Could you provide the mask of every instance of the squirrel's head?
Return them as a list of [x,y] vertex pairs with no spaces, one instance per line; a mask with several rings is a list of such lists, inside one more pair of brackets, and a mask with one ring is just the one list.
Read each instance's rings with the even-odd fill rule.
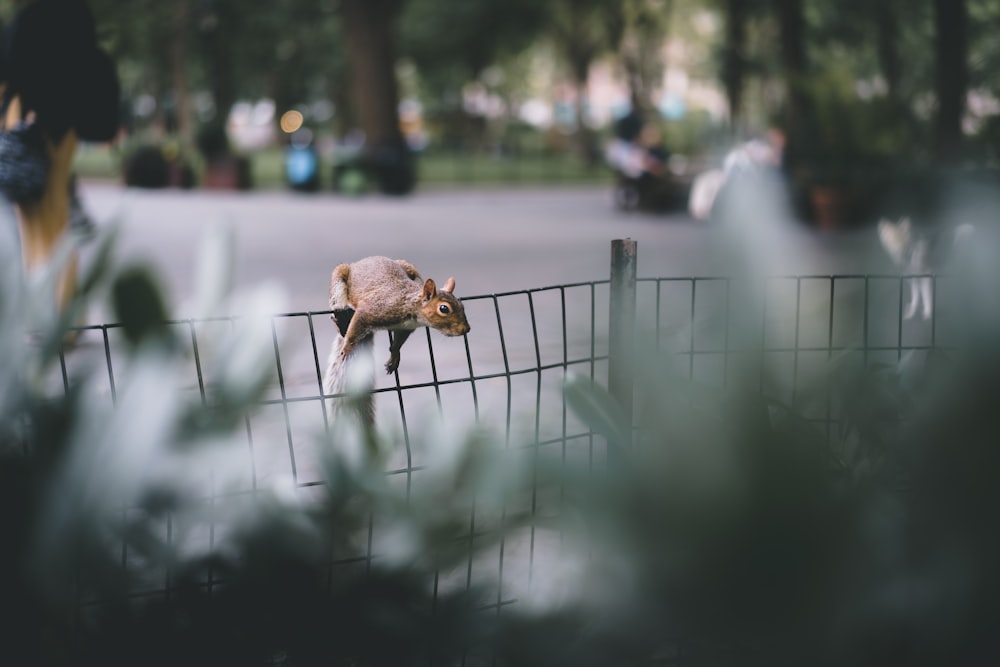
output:
[[425,280],[422,292],[421,314],[429,327],[436,329],[449,336],[457,336],[466,334],[471,330],[466,318],[463,303],[453,295],[455,284],[454,278],[449,278],[440,290],[432,279]]

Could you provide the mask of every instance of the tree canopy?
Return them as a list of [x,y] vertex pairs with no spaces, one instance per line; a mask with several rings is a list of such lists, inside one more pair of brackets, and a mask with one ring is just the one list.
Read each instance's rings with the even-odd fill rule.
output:
[[[885,0],[875,3],[858,0],[470,0],[379,0],[370,13],[373,39],[366,48],[345,25],[349,10],[361,0],[280,0],[251,8],[234,0],[134,0],[128,3],[90,0],[104,44],[117,60],[127,102],[144,96],[156,100],[157,122],[190,137],[197,126],[225,113],[237,99],[272,98],[277,109],[322,100],[334,102],[336,130],[342,132],[400,95],[398,91],[378,102],[364,100],[380,86],[356,82],[363,74],[349,64],[389,58],[377,77],[395,91],[399,71],[408,72],[405,96],[419,96],[426,109],[457,98],[466,84],[487,80],[516,82],[547,75],[549,96],[563,83],[584,91],[595,63],[606,63],[624,88],[649,102],[662,93],[668,69],[682,70],[688,79],[721,90],[729,101],[731,128],[756,127],[786,116],[789,108],[804,107],[837,91],[863,107],[874,99],[892,110],[892,118],[909,128],[913,143],[937,147],[938,154],[970,132],[999,134],[1000,82],[995,64],[1000,54],[994,35],[1000,24],[1000,4],[994,0]],[[13,14],[16,2],[0,2],[5,18]],[[391,109],[382,124],[396,125]],[[715,54],[699,60],[691,54]]]

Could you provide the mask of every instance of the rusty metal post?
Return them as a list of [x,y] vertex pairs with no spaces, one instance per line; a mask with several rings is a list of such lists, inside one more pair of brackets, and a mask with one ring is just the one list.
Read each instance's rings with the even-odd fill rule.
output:
[[631,443],[633,404],[633,375],[636,316],[636,274],[637,242],[630,239],[612,240],[611,252],[608,384],[609,392],[622,410],[624,422],[621,426],[625,435],[621,447],[628,447]]

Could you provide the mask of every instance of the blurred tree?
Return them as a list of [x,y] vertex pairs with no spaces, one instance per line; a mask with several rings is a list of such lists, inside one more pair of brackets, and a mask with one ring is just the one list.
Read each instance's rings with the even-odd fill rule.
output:
[[807,76],[806,33],[806,24],[804,6],[804,0],[774,0],[774,5],[780,30],[780,56],[781,68],[786,84],[787,97],[783,122],[792,146],[799,138],[803,115],[807,113],[806,106],[807,102],[803,87]]
[[[944,155],[960,136],[966,89],[1000,92],[1000,79],[993,64],[1000,56],[993,37],[999,18],[995,0],[905,4],[900,0],[871,3],[858,0],[623,0],[617,2],[512,0],[502,5],[489,0],[443,3],[432,0],[386,0],[371,6],[373,29],[393,41],[398,22],[398,54],[413,63],[412,76],[430,114],[446,109],[461,116],[461,87],[477,79],[491,92],[509,92],[514,83],[506,65],[535,45],[555,45],[578,88],[587,86],[583,73],[597,57],[615,52],[633,91],[646,102],[661,83],[667,53],[663,48],[671,17],[694,11],[717,11],[724,21],[716,67],[729,102],[731,119],[772,117],[777,104],[774,82],[787,82],[787,123],[793,135],[810,85],[809,62],[818,72],[834,62],[849,69],[863,85],[871,84],[874,96],[886,95],[898,118],[929,137],[920,142]],[[279,0],[248,13],[230,0],[172,0],[166,4],[140,0],[122,5],[106,0],[92,0],[105,42],[117,58],[127,99],[146,94],[157,100],[154,125],[191,136],[196,115],[203,121],[210,107],[225,108],[236,98],[271,97],[281,109],[317,98],[335,99],[340,131],[356,126],[350,117],[358,110],[366,123],[394,129],[398,122],[369,109],[386,108],[384,102],[365,103],[360,100],[390,85],[359,73],[361,82],[348,85],[348,45],[365,42],[364,31],[343,30],[354,3],[317,3],[310,0]],[[362,71],[382,70],[386,82],[393,78],[390,52],[380,47],[374,57],[363,57]],[[581,147],[592,156],[592,142],[583,130]],[[193,92],[213,90],[211,106]],[[678,37],[688,43],[702,39],[687,30]],[[937,99],[939,114],[924,99]]]
[[742,102],[747,62],[747,44],[748,0],[724,0],[724,7],[726,26],[726,39],[723,49],[722,78],[729,107],[729,117],[731,128],[738,127],[742,111]]
[[968,12],[965,0],[934,0],[936,72],[935,82],[938,106],[935,124],[935,157],[942,162],[953,162],[960,158],[962,144],[962,120],[965,111],[969,77],[967,60],[968,54]]
[[830,71],[833,63],[851,73],[855,83],[853,95],[857,103],[869,103],[881,106],[882,128],[871,128],[882,136],[869,138],[869,144],[879,143],[879,139],[894,135],[901,140],[897,148],[897,156],[910,158],[927,153],[927,128],[923,126],[917,112],[918,106],[933,93],[933,52],[926,47],[934,34],[930,2],[921,6],[903,5],[898,0],[870,3],[860,0],[847,0],[840,3],[814,1],[810,23],[814,37],[810,48],[813,62],[823,63],[821,70]]
[[[186,141],[193,139],[195,125],[220,117],[224,119],[236,99],[271,97],[279,110],[308,99],[347,98],[339,93],[346,78],[344,52],[339,23],[333,7],[310,0],[280,0],[247,13],[229,0],[173,0],[169,4],[140,0],[120,6],[107,0],[92,0],[101,32],[120,67],[125,97],[130,102],[145,94],[156,100],[155,125],[169,132],[178,132]],[[192,91],[209,91],[209,104],[192,105]],[[345,113],[350,105],[340,104],[339,109]]]
[[[747,116],[752,110],[747,108],[747,84],[753,76],[765,80],[777,67],[776,59],[761,47],[773,45],[769,21],[771,17],[769,0],[721,0],[716,2],[722,14],[725,27],[724,37],[719,60],[720,77],[724,88],[729,109],[729,122],[731,131],[745,130],[748,122]],[[760,100],[756,100],[756,106],[760,106]]]
[[[233,41],[235,81],[240,97],[272,99],[275,103],[276,121],[285,110],[311,101],[333,99],[338,100],[335,108],[341,120],[341,132],[350,129],[350,96],[346,94],[347,72],[345,49],[340,19],[333,6],[311,0],[278,0],[240,17]],[[309,108],[302,107],[301,111],[310,119]],[[316,122],[329,120],[321,117]]]
[[1000,26],[1000,4],[992,0],[967,0],[966,5],[968,12],[969,65],[970,87],[989,89],[996,97],[1000,97],[1000,43],[996,38],[997,31]]
[[504,100],[508,116],[514,112],[517,83],[511,71],[524,51],[537,42],[547,23],[547,6],[534,0],[510,0],[502,4],[489,0],[469,0],[459,3],[442,3],[436,0],[410,0],[405,4],[400,25],[400,53],[413,64],[419,89],[428,118],[443,127],[444,143],[456,147],[483,144],[488,127],[479,119],[470,118],[463,106],[463,87],[477,81]]
[[594,134],[586,121],[587,111],[588,84],[591,66],[599,56],[612,50],[621,40],[621,31],[625,25],[623,18],[624,3],[609,3],[602,0],[560,0],[551,2],[551,35],[559,52],[568,66],[576,91],[576,134],[579,152],[588,165],[598,162],[600,154]]
[[[859,78],[880,77],[882,91],[899,111],[913,97],[914,85],[906,86],[905,76],[919,81],[918,71],[930,65],[930,59],[921,59],[916,41],[923,41],[922,26],[928,19],[927,12],[911,5],[902,6],[899,0],[887,0],[877,3],[870,3],[863,0],[849,0],[840,3],[822,2],[815,9],[816,47],[827,52],[831,49],[853,54],[853,66]],[[908,67],[902,67],[905,56]]]
[[631,95],[649,105],[654,89],[659,86],[664,70],[663,46],[668,33],[669,19],[675,5],[675,0],[624,0],[620,3],[610,3],[603,18],[607,23],[609,34],[617,49],[621,64],[625,72]]
[[[184,25],[182,9],[177,6],[186,0],[168,3],[138,0],[123,5],[109,0],[91,0],[90,4],[97,22],[98,32],[118,67],[124,99],[134,107],[134,102],[145,94],[157,102],[154,109],[140,109],[142,117],[158,131],[173,129],[174,118],[169,113],[173,98],[172,85],[185,86],[190,80],[190,59],[185,58],[185,72],[171,71],[181,64],[178,58],[181,53],[186,53],[187,40],[174,32]],[[134,119],[134,108],[130,108],[126,123],[130,127]]]
[[173,4],[171,58],[170,64],[171,80],[174,94],[178,133],[185,144],[190,144],[193,138],[193,133],[190,103],[190,95],[186,65],[188,58],[187,46],[190,21],[190,7],[189,0],[174,0]]
[[235,60],[233,56],[235,33],[239,30],[240,12],[231,0],[201,0],[199,12],[199,28],[204,59],[207,69],[207,81],[217,119],[224,123],[229,111],[238,98],[235,77]]
[[395,69],[397,64],[396,31],[397,20],[403,5],[403,0],[342,0],[339,5],[348,51],[351,91],[359,125],[365,136],[364,159],[367,167],[374,175],[380,189],[387,194],[408,194],[415,185],[416,174],[412,156],[401,130],[399,119],[399,95]]
[[891,100],[898,101],[900,97],[900,88],[902,72],[902,67],[898,31],[899,23],[902,17],[896,2],[888,0],[871,5],[875,15],[874,20],[876,28],[878,58],[882,75],[886,84],[887,93]]
[[436,0],[409,0],[404,7],[400,29],[401,53],[411,59],[420,72],[421,79],[436,93],[453,93],[454,87],[475,79],[488,67],[495,64],[503,57],[519,53],[535,41],[544,27],[547,14],[545,4],[532,0],[510,0],[502,4],[489,0],[469,0],[459,3],[442,3]]

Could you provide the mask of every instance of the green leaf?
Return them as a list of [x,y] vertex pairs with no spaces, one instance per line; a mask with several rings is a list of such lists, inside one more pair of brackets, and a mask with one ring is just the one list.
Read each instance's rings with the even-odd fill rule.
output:
[[145,268],[131,267],[123,271],[115,280],[112,287],[112,299],[114,311],[130,344],[136,346],[145,341],[154,339],[169,340],[169,332],[166,325],[167,319],[167,310],[159,287],[154,277]]
[[117,244],[119,232],[118,222],[114,221],[107,232],[102,231],[97,238],[97,244],[93,259],[81,274],[77,291],[82,295],[90,295],[97,286],[106,279],[110,272],[112,265],[111,254]]
[[571,377],[565,382],[564,391],[568,404],[576,415],[593,431],[605,437],[609,445],[621,449],[628,441],[626,434],[628,423],[623,411],[614,398],[602,387],[585,377]]

